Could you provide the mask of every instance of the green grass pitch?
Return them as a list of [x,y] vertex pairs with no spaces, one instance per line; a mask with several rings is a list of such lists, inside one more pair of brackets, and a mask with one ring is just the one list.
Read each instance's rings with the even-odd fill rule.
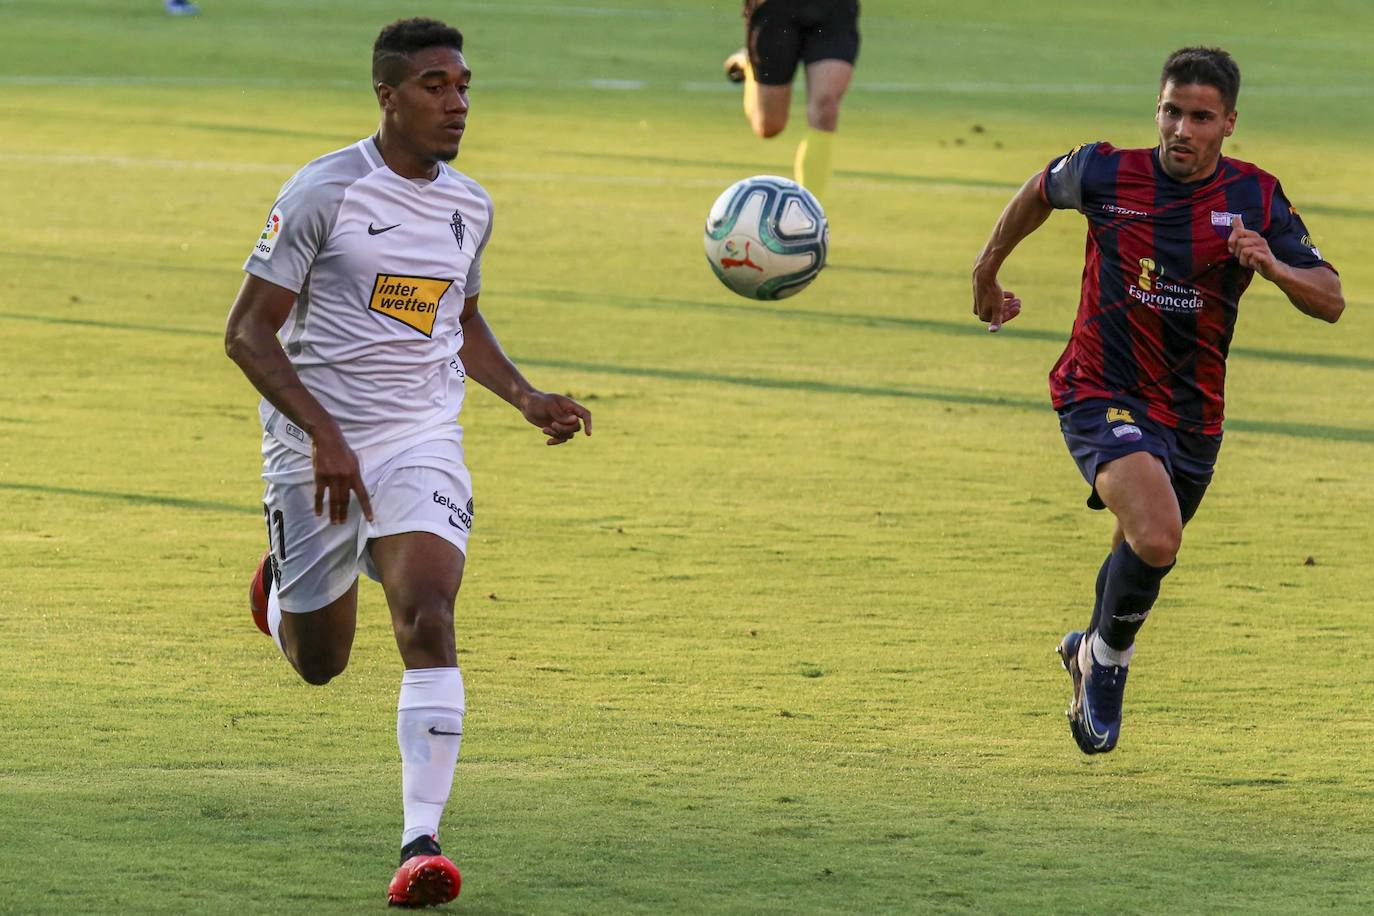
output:
[[[1373,10],[1362,2],[1083,4],[1061,9],[1002,0],[863,2],[863,53],[842,116],[831,197],[832,264],[803,295],[777,304],[733,298],[702,263],[700,224],[719,190],[749,173],[788,173],[803,111],[777,141],[755,140],[719,70],[742,30],[735,0],[494,0],[468,3],[205,0],[198,19],[165,18],[157,0],[0,0],[0,913],[380,913],[401,829],[394,707],[400,672],[378,588],[364,584],[352,667],[326,689],[306,687],[248,622],[243,593],[263,542],[255,394],[222,352],[222,326],[246,255],[279,186],[299,165],[375,129],[367,56],[378,27],[401,14],[437,14],[464,29],[475,77],[470,127],[457,166],[485,184],[498,206],[482,308],[534,383],[575,394],[595,412],[596,435],[555,451],[485,390],[472,392],[463,416],[479,511],[457,621],[470,715],[443,840],[467,879],[454,911],[473,913],[1357,913],[1374,911],[1374,641],[1370,638],[1374,439],[1369,125],[1374,122]],[[1051,647],[1085,617],[1110,525],[1082,506],[1086,490],[1064,449],[1043,381],[1073,319],[1083,247],[1082,217],[1059,213],[1003,270],[1026,312],[995,338],[970,316],[968,268],[1004,202],[1033,169],[1084,140],[1149,146],[1157,69],[1170,49],[1202,41],[1233,50],[1246,75],[1232,153],[1276,172],[1344,279],[1349,311],[1334,328],[1303,317],[1261,279],[1245,299],[1231,362],[1228,431],[1215,483],[1140,643],[1118,752],[1092,760],[1076,751],[1062,717],[1069,688]]]

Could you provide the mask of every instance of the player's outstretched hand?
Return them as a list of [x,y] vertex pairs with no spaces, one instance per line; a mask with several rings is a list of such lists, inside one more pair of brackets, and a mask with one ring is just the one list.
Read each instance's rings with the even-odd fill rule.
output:
[[988,281],[975,277],[973,283],[973,313],[982,321],[989,324],[988,332],[997,332],[1003,324],[1015,318],[1021,310],[1021,300],[1012,292],[1003,290],[1001,286],[995,279]]
[[1228,250],[1243,266],[1257,272],[1267,280],[1274,281],[1279,269],[1279,265],[1265,238],[1257,232],[1245,228],[1241,215],[1235,215],[1232,221],[1232,229],[1228,242]]
[[312,439],[313,459],[316,486],[314,510],[317,516],[323,515],[327,490],[330,524],[340,524],[346,521],[351,494],[356,493],[362,510],[367,520],[372,522],[373,514],[369,496],[361,476],[361,469],[356,456],[339,431],[335,430],[320,430]]
[[581,428],[587,436],[591,434],[591,412],[569,397],[553,393],[541,392],[530,397],[523,411],[525,418],[549,437],[546,445],[557,445],[571,440]]

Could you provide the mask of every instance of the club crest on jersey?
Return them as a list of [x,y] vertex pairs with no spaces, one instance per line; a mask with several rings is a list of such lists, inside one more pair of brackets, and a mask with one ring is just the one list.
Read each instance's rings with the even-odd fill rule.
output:
[[1211,211],[1210,217],[1212,226],[1215,232],[1223,239],[1229,238],[1234,221],[1242,218],[1241,214],[1222,211]]
[[440,301],[454,281],[450,279],[377,274],[368,309],[397,321],[429,337],[433,337],[433,330]]
[[458,246],[461,251],[465,233],[465,226],[460,212],[455,210],[452,215],[450,226]]

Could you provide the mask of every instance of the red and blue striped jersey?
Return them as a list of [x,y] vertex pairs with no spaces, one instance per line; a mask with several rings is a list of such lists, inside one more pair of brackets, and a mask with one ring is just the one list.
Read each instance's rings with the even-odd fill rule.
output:
[[1051,162],[1041,175],[1041,196],[1055,208],[1075,209],[1087,216],[1088,228],[1081,298],[1070,341],[1048,377],[1055,409],[1090,398],[1133,402],[1157,422],[1183,431],[1218,434],[1223,424],[1225,364],[1241,299],[1254,274],[1231,256],[1227,247],[1233,218],[1239,214],[1246,228],[1261,232],[1277,259],[1297,268],[1327,267],[1296,211],[1287,200],[1276,177],[1249,163],[1222,156],[1214,175],[1196,182],[1177,182],[1161,168],[1154,149],[1118,149],[1102,142],[1085,144]]

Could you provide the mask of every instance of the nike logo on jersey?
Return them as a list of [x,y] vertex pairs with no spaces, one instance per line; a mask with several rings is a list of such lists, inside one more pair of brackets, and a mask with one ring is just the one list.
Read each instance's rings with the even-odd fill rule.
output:
[[376,228],[369,222],[368,230],[369,234],[375,236],[391,230],[400,226],[402,224],[396,224],[380,228]]
[[455,732],[451,732],[439,730],[432,726],[428,730],[429,734],[439,736],[461,736],[461,731]]

